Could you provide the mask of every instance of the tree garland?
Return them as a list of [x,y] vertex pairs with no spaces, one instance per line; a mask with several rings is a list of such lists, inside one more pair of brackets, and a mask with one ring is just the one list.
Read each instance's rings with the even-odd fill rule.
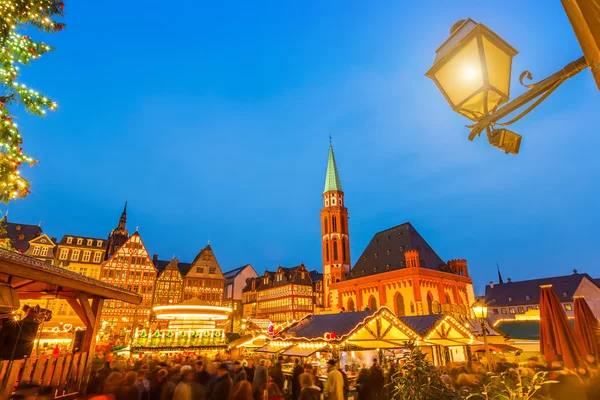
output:
[[18,34],[17,30],[32,26],[46,32],[55,32],[63,30],[65,25],[52,19],[63,16],[64,3],[60,0],[0,0],[0,83],[4,89],[0,96],[0,201],[6,203],[13,199],[25,197],[29,192],[29,182],[20,175],[19,167],[24,163],[32,165],[36,163],[34,159],[23,153],[21,145],[23,141],[17,125],[9,109],[10,105],[23,105],[26,111],[36,115],[44,116],[47,110],[54,111],[57,107],[57,103],[19,81],[19,65],[30,65],[31,61],[54,49],[42,42],[35,42],[29,36]]

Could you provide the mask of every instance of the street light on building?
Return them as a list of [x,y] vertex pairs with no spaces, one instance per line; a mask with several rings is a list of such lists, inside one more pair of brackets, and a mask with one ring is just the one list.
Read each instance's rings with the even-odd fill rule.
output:
[[492,367],[492,361],[488,346],[487,331],[485,325],[488,313],[488,308],[486,304],[479,298],[471,307],[473,312],[475,316],[480,322],[480,328],[483,336],[484,342],[484,352],[485,352],[489,371]]
[[[449,38],[437,49],[434,64],[425,75],[434,81],[454,111],[472,120],[475,124],[468,126],[471,130],[468,140],[472,140],[486,130],[489,143],[507,153],[518,154],[522,136],[503,128],[519,120],[536,107],[560,85],[566,80],[588,67],[588,63],[583,56],[550,76],[535,84],[525,84],[524,79],[533,79],[529,70],[520,74],[519,82],[529,90],[510,102],[510,81],[513,58],[518,52],[498,35],[483,24],[468,19],[458,21],[451,29]],[[500,120],[535,100],[532,104],[511,120],[501,123]]]

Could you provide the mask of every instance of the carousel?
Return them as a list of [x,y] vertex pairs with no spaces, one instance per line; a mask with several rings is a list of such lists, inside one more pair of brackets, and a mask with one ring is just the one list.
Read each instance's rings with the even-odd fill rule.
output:
[[223,351],[227,349],[227,341],[224,329],[232,309],[227,307],[209,305],[197,298],[174,305],[155,306],[153,309],[157,319],[169,321],[167,327],[162,329],[138,329],[131,344],[131,353],[151,353],[186,352],[191,353],[199,351]]

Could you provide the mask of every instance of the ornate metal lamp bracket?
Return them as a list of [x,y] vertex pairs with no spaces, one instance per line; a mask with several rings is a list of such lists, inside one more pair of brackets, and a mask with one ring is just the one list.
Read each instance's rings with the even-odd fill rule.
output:
[[[472,140],[479,135],[485,130],[489,133],[492,127],[496,125],[505,126],[511,125],[522,118],[534,109],[565,81],[588,67],[586,59],[582,56],[577,60],[568,64],[560,70],[539,82],[530,84],[525,84],[524,79],[532,80],[532,74],[527,70],[523,71],[519,78],[519,83],[528,89],[526,92],[499,108],[495,108],[485,115],[475,124],[466,126],[472,130],[469,136],[469,140]],[[514,118],[506,122],[502,123],[498,121],[512,113],[534,100],[536,101]]]

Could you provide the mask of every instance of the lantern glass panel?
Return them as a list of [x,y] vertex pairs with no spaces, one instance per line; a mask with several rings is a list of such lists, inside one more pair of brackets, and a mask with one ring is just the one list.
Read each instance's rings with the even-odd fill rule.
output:
[[442,66],[433,74],[434,78],[451,103],[452,107],[456,109],[459,105],[483,87],[483,76],[481,66],[479,51],[476,38],[473,38],[456,53]]
[[[489,40],[486,36],[482,36],[483,47],[485,55],[486,63],[490,86],[499,92],[502,96],[509,97],[510,79],[511,72],[512,56],[508,54]],[[491,98],[488,101],[488,107],[492,108],[497,105],[500,98],[496,98],[493,102]]]

